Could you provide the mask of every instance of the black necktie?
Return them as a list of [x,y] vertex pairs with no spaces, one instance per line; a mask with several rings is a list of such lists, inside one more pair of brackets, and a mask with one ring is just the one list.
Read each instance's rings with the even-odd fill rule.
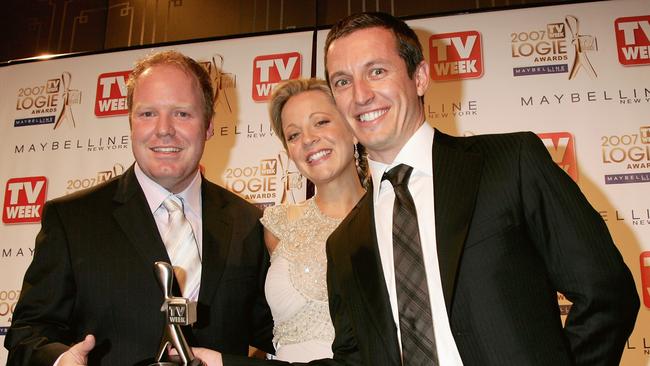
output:
[[416,211],[413,199],[408,189],[408,182],[413,168],[407,165],[401,164],[384,173],[382,180],[388,179],[394,187],[395,197],[393,212],[393,244],[396,288],[399,313],[399,323],[401,335],[403,365],[438,365],[438,361],[426,274],[424,265]]

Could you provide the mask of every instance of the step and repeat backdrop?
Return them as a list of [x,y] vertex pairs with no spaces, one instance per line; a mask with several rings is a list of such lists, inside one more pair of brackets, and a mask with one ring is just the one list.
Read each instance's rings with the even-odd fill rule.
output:
[[[20,291],[24,273],[32,258],[35,237],[39,229],[43,204],[48,200],[97,185],[122,173],[133,164],[126,100],[127,95],[126,82],[134,61],[151,52],[171,48],[178,50],[202,63],[209,71],[218,94],[215,104],[215,135],[208,141],[201,165],[207,178],[218,183],[261,207],[266,207],[282,202],[298,202],[305,199],[306,182],[289,160],[280,142],[273,134],[270,128],[266,102],[274,85],[282,80],[310,76],[313,32],[297,32],[278,35],[225,40],[93,55],[21,64],[0,68],[0,150],[0,180],[4,198],[0,233],[0,339],[3,343]],[[5,348],[0,346],[0,364],[5,365],[7,354]]]
[[[554,160],[575,180],[606,223],[635,278],[642,304],[635,329],[626,346],[621,365],[650,365],[650,2],[646,0],[617,0],[420,19],[409,21],[420,37],[433,78],[425,100],[428,123],[447,133],[464,135],[529,130],[539,134]],[[270,127],[266,103],[274,85],[283,80],[311,76],[313,32],[294,32],[282,34],[186,44],[25,63],[0,68],[0,185],[4,196],[0,236],[0,343],[4,340],[20,291],[23,274],[30,262],[44,201],[102,183],[121,173],[133,163],[126,107],[126,80],[135,60],[153,51],[172,47],[202,62],[209,71],[219,95],[216,101],[215,136],[208,142],[202,163],[206,177],[262,207],[305,199],[306,182],[289,159]],[[316,76],[323,77],[322,50],[327,29],[316,33]],[[558,303],[563,314],[570,312],[570,303],[558,293]],[[6,349],[0,350],[0,364],[6,363]]]

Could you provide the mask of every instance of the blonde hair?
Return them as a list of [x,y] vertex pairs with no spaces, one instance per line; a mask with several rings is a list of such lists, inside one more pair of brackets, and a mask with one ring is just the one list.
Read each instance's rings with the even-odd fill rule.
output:
[[329,97],[333,105],[335,105],[334,98],[328,85],[324,80],[315,78],[297,79],[287,81],[275,87],[269,103],[269,111],[272,130],[282,143],[285,149],[287,149],[286,139],[282,127],[282,120],[281,116],[283,108],[290,98],[301,93],[309,91],[320,91]]
[[[288,150],[286,139],[282,126],[282,120],[281,115],[284,107],[290,98],[304,92],[313,91],[319,91],[328,96],[332,104],[336,106],[334,98],[326,81],[318,78],[310,78],[308,79],[296,79],[287,81],[275,87],[269,103],[269,111],[272,130],[282,143],[285,149]],[[357,172],[361,183],[363,187],[367,188],[369,180],[369,175],[366,150],[361,144],[357,144],[355,149],[358,155],[357,162]]]
[[[177,67],[195,78],[201,89],[201,93],[203,101],[203,110],[206,126],[208,126],[213,117],[215,96],[209,74],[206,69],[197,62],[191,58],[186,56],[179,52],[174,50],[155,52],[137,61],[129,77],[127,84],[127,102],[128,110],[132,111],[133,95],[137,80],[146,70],[154,66],[169,65]],[[129,112],[129,121],[131,115]]]

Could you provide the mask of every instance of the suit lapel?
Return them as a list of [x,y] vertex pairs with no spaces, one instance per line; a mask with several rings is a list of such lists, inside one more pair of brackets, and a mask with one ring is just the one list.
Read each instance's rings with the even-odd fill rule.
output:
[[480,180],[483,161],[480,155],[466,151],[466,147],[458,143],[458,139],[436,131],[434,140],[433,149],[434,197],[436,237],[438,255],[442,285],[447,309],[450,316],[456,277],[460,259],[473,214],[478,189]]
[[[142,259],[145,266],[150,266],[153,275],[153,264],[157,261],[170,261],[145,197],[138,183],[132,166],[128,171],[119,178],[118,188],[113,200],[119,204],[113,214],[118,224]],[[200,302],[209,303],[215,292],[218,284],[223,273],[231,242],[232,230],[232,216],[228,213],[226,205],[218,189],[202,178],[202,209],[203,235],[201,287],[199,297]]]
[[165,248],[150,210],[145,197],[138,183],[135,175],[133,165],[119,178],[118,187],[113,200],[119,204],[112,213],[118,224],[142,259],[146,266],[150,266],[153,275],[153,264],[157,261],[169,261]]
[[202,211],[203,231],[202,266],[201,285],[199,297],[199,302],[206,303],[210,303],[223,273],[231,244],[233,219],[232,215],[228,212],[226,204],[218,189],[212,184],[208,182],[203,177],[202,186]]
[[377,333],[383,340],[388,354],[399,355],[398,341],[396,335],[396,329],[392,313],[377,244],[373,209],[372,186],[351,213],[350,218],[347,222],[348,227],[345,231],[354,235],[354,239],[349,241],[352,270],[358,283],[358,291],[367,309],[367,313],[375,326]]

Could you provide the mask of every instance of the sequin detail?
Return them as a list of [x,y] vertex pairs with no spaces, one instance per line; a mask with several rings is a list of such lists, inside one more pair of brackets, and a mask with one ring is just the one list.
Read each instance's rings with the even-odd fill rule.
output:
[[289,280],[291,285],[306,301],[304,306],[287,320],[280,323],[276,322],[274,329],[274,344],[279,345],[293,344],[316,339],[331,343],[334,338],[334,331],[329,312],[327,293],[326,273],[327,267],[325,245],[327,239],[342,220],[325,216],[318,208],[313,198],[304,203],[305,207],[301,216],[292,220],[288,219],[287,215],[288,205],[280,205],[267,208],[260,222],[278,238],[279,242],[271,257],[272,262],[281,256],[289,262]]

